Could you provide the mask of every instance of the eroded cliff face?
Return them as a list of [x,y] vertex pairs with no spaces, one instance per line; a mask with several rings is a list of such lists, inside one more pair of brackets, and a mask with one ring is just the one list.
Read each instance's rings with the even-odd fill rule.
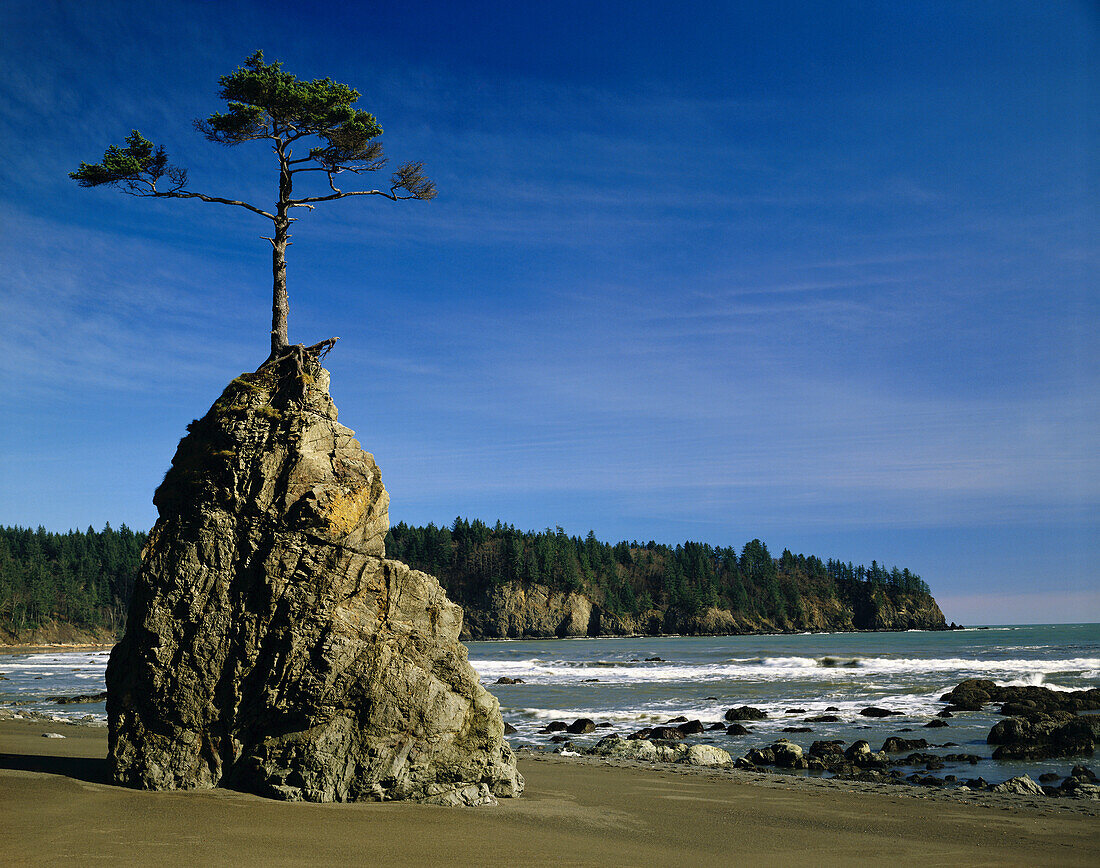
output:
[[290,394],[274,375],[258,373],[235,379],[203,419],[192,423],[155,498],[160,517],[150,534],[124,637],[112,652],[107,672],[110,757],[118,783],[153,789],[226,786],[295,801],[410,799],[445,804],[478,804],[521,793],[523,782],[504,736],[498,703],[480,684],[459,640],[463,614],[431,576],[384,557],[389,501],[374,459],[342,424],[328,393],[328,373],[317,366]]
[[540,584],[503,583],[462,603],[465,610],[464,638],[473,640],[503,638],[559,638],[595,636],[679,634],[684,635],[716,635],[814,631],[826,632],[871,630],[947,629],[947,622],[932,596],[904,594],[892,601],[887,595],[870,593],[848,602],[834,598],[803,598],[800,616],[794,619],[772,620],[712,607],[695,615],[685,615],[670,609],[654,609],[640,615],[619,616],[605,610],[581,592],[557,592]]

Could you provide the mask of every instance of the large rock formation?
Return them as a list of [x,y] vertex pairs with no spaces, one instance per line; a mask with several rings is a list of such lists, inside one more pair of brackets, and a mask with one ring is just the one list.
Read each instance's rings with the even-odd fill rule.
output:
[[459,640],[463,614],[431,576],[384,557],[388,499],[373,457],[361,449],[352,431],[340,424],[328,391],[328,373],[316,365],[303,376],[262,370],[234,380],[205,416],[191,424],[154,499],[161,516],[152,530],[133,598],[125,636],[112,652],[107,672],[110,757],[118,783],[153,789],[225,786],[294,801],[409,799],[446,804],[477,804],[520,793],[524,784],[508,746],[497,702],[480,684]]

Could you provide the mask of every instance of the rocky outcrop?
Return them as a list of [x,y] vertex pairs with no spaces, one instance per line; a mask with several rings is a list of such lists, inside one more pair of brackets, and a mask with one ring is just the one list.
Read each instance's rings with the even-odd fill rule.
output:
[[993,752],[993,759],[1038,759],[1092,755],[1100,741],[1100,715],[1077,715],[1081,711],[1094,711],[1100,709],[1100,688],[1071,691],[1057,691],[1041,686],[1000,686],[988,679],[967,679],[940,698],[954,711],[976,711],[991,703],[1000,704],[999,713],[1008,716],[993,726],[987,737],[987,743],[999,746]]
[[601,621],[601,609],[582,593],[553,591],[541,584],[524,585],[517,582],[509,582],[494,587],[477,599],[465,602],[466,618],[463,636],[471,638],[567,638],[600,635],[605,628]]
[[941,701],[948,703],[951,710],[979,710],[989,703],[1001,703],[1000,713],[1015,715],[1064,711],[1075,713],[1079,711],[1100,710],[1100,687],[1075,691],[1057,691],[1041,686],[1000,686],[988,679],[967,679],[941,697]]
[[160,515],[145,550],[124,637],[112,652],[107,672],[110,760],[118,783],[148,789],[231,787],[283,799],[318,801],[411,799],[442,804],[479,804],[523,790],[496,701],[480,684],[459,640],[463,611],[448,599],[436,579],[383,556],[389,501],[373,457],[362,450],[352,430],[340,425],[328,391],[328,373],[316,365],[302,377],[263,370],[234,380],[203,419],[192,422],[154,499]]

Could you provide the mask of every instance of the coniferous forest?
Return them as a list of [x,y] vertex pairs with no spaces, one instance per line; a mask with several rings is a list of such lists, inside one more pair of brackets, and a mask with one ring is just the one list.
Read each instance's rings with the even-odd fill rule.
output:
[[14,634],[55,621],[86,629],[104,628],[117,630],[123,627],[146,533],[132,531],[124,524],[116,531],[108,523],[102,531],[89,530],[53,533],[41,528],[0,527],[0,626]]
[[[386,555],[437,576],[451,598],[467,607],[483,599],[494,587],[508,583],[544,585],[554,591],[582,593],[613,616],[638,616],[657,608],[683,621],[714,607],[795,629],[805,622],[803,607],[826,599],[857,606],[860,600],[930,596],[927,584],[913,572],[872,562],[870,567],[784,551],[777,559],[758,538],[737,549],[688,541],[674,547],[654,542],[600,542],[592,531],[584,538],[568,535],[561,529],[523,532],[509,525],[456,518],[450,526],[412,527],[401,521],[386,534]],[[147,534],[108,525],[101,531],[48,532],[43,528],[0,527],[0,628],[12,636],[54,621],[81,628],[121,630]]]

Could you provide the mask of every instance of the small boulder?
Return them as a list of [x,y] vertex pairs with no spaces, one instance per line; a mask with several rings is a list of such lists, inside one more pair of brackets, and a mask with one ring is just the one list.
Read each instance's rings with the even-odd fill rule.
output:
[[708,766],[729,765],[732,761],[731,754],[713,745],[701,744],[693,744],[687,747],[687,751],[682,761],[688,764],[698,766]]
[[576,720],[567,727],[566,731],[572,734],[587,734],[595,731],[596,727],[593,720],[585,718],[581,718]]
[[839,722],[841,718],[834,714],[824,714],[822,715],[810,716],[806,718],[806,722]]
[[700,720],[695,719],[679,724],[677,727],[683,735],[699,734],[705,731],[704,727]]
[[889,737],[884,743],[881,749],[883,752],[892,753],[915,750],[928,747],[928,742],[924,739],[904,739],[896,737]]
[[937,718],[925,723],[923,728],[940,728],[950,726],[944,720]]
[[742,707],[732,708],[726,711],[724,716],[727,721],[756,720],[763,720],[767,719],[767,713],[760,709],[749,706],[740,706]]
[[853,764],[862,768],[871,767],[884,767],[889,764],[886,755],[881,751],[876,753],[872,751],[868,742],[864,740],[858,740],[849,747],[844,753],[845,758]]
[[739,736],[747,734],[752,730],[739,723],[731,723],[726,729],[727,735],[734,736]]
[[764,748],[754,748],[747,753],[744,758],[754,766],[775,765],[775,752],[770,748]]
[[567,724],[561,721],[554,721],[547,724],[541,731],[543,733],[550,733],[564,731],[567,729]]
[[992,787],[991,792],[1024,795],[1043,796],[1044,792],[1041,786],[1025,774],[1005,781]]
[[679,727],[660,726],[652,728],[649,737],[656,740],[676,740],[684,738],[684,734]]
[[498,685],[512,685],[525,683],[522,678],[513,678],[504,676],[500,676],[494,683]]
[[881,718],[891,716],[897,716],[902,714],[902,712],[886,709],[874,706],[863,708],[859,713],[860,715],[875,718]]
[[803,757],[803,752],[800,746],[783,739],[774,743],[770,748],[774,756],[775,765],[787,768],[794,768],[805,767],[806,763]]
[[514,734],[518,732],[517,728],[505,721],[504,724],[504,734],[507,735]]
[[625,739],[617,735],[610,735],[600,740],[589,752],[593,755],[650,762],[657,760],[657,751],[652,742],[644,739]]

